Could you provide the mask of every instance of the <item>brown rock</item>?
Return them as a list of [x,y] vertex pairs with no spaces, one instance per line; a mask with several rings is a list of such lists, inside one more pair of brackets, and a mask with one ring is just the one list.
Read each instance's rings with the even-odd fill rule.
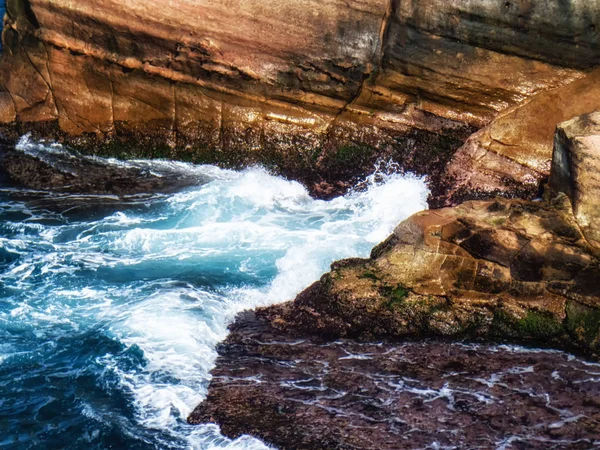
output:
[[0,92],[0,122],[5,123],[11,123],[15,121],[16,117],[15,105],[9,93],[5,92]]
[[359,342],[343,339],[325,342],[305,336],[301,338],[281,332],[253,312],[239,316],[231,334],[221,347],[206,401],[197,407],[187,420],[192,424],[217,423],[224,434],[234,439],[247,433],[281,449],[353,449],[386,450],[436,448],[498,448],[505,444],[511,448],[546,449],[589,449],[600,437],[600,405],[598,395],[597,366],[564,353],[498,346],[470,345],[434,341],[416,342]]
[[493,195],[512,195],[531,198],[538,196],[540,192],[539,185],[549,174],[551,165],[555,130],[558,124],[571,118],[600,109],[600,70],[596,69],[588,75],[568,85],[542,93],[525,102],[502,113],[489,125],[470,137],[462,148],[458,150],[448,168],[446,185],[452,188],[441,192],[434,204],[440,206],[459,203],[464,199]]
[[555,142],[553,164],[550,180],[550,188],[555,192],[564,192],[572,201],[575,217],[589,243],[600,250],[600,111],[578,117],[560,124],[557,131]]
[[206,401],[199,405],[187,420],[193,424],[211,422],[219,424],[224,434],[233,438],[248,433],[284,449],[407,449],[432,447],[495,448],[509,443],[520,448],[587,448],[597,441],[600,419],[597,403],[598,381],[591,374],[598,365],[558,352],[494,346],[487,343],[472,345],[433,341],[432,337],[524,343],[575,349],[597,359],[600,355],[600,264],[577,225],[568,199],[563,193],[551,203],[508,200],[469,202],[457,207],[419,213],[400,224],[390,238],[373,250],[371,258],[341,261],[332,265],[332,271],[289,303],[240,314],[231,328],[231,334],[221,347]]
[[104,159],[76,154],[65,149],[54,149],[51,153],[45,148],[40,149],[29,141],[25,149],[14,149],[0,138],[0,179],[8,181],[12,184],[38,190],[84,194],[108,194],[120,196],[138,194],[149,194],[157,192],[174,192],[190,186],[195,186],[206,181],[203,177],[182,171],[167,163],[156,165],[159,163],[147,164],[143,161],[129,161],[118,165]]
[[[595,355],[600,354],[600,325],[595,318],[600,312],[600,291],[590,281],[600,277],[600,262],[579,229],[566,196],[561,195],[550,204],[517,200],[469,202],[457,207],[419,213],[400,224],[389,239],[374,249],[371,259],[343,261],[332,265],[332,271],[292,302],[268,311],[273,325],[285,330],[331,337],[349,337],[365,339],[412,336],[434,336],[504,339],[573,348]],[[585,332],[573,334],[573,316],[583,316],[576,321],[584,323]],[[584,306],[583,312],[569,315],[570,311]]]
[[[234,8],[213,0],[176,0],[167,8],[157,0],[116,1],[12,0],[7,5],[0,81],[14,104],[0,118],[5,123],[18,119],[17,133],[33,129],[45,137],[57,137],[96,152],[121,153],[121,147],[138,156],[164,156],[238,166],[261,162],[316,187],[313,191],[334,192],[370,170],[377,157],[394,158],[406,169],[429,175],[435,185],[448,161],[472,131],[487,124],[500,113],[547,92],[582,79],[600,60],[595,31],[598,6],[579,0],[551,3],[419,0],[409,2],[364,0],[312,2],[243,0]],[[474,173],[477,186],[490,193],[498,181],[484,179],[491,164],[500,179],[511,174],[514,161],[523,166],[508,186],[513,193],[523,186],[529,194],[547,169],[545,130],[574,111],[569,104],[546,101],[557,112],[550,114],[533,157],[526,146],[517,149],[509,136],[519,136],[532,127],[519,115],[496,123],[491,134],[504,150],[486,149],[488,157],[456,174]],[[493,160],[496,153],[508,159]]]

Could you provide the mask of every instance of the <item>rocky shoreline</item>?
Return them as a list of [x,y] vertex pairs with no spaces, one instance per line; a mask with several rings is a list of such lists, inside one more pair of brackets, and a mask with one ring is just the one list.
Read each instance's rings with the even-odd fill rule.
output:
[[12,148],[23,134],[60,142],[85,154],[127,158],[159,158],[242,168],[256,163],[305,185],[314,197],[328,199],[346,192],[380,160],[395,160],[401,170],[429,177],[431,209],[403,221],[389,238],[373,250],[371,258],[340,261],[327,274],[292,301],[239,316],[223,344],[206,401],[189,416],[189,423],[216,422],[229,437],[250,434],[282,448],[314,449],[460,447],[477,448],[587,448],[600,442],[600,400],[593,381],[600,371],[594,363],[566,367],[567,353],[493,346],[506,343],[562,349],[597,360],[600,352],[600,116],[600,87],[599,6],[583,0],[540,2],[432,0],[238,1],[235,7],[213,0],[175,0],[167,6],[157,0],[116,1],[16,0],[7,2],[0,73],[0,175],[29,188],[116,195],[172,191],[199,181],[168,173],[148,173],[140,163],[108,168],[90,156],[73,161],[68,151],[55,153],[52,160]]
[[5,136],[17,137],[26,133],[63,142],[79,150],[104,156],[168,158],[237,168],[259,163],[283,175],[303,182],[315,197],[330,198],[341,193],[370,172],[377,159],[393,159],[405,170],[430,177],[433,193],[430,206],[439,207],[492,196],[535,198],[549,173],[555,124],[600,108],[598,69],[600,53],[596,44],[598,6],[579,0],[546,3],[421,0],[411,2],[363,0],[315,2],[242,0],[235,12],[220,2],[205,0],[176,0],[169,9],[157,0],[114,1],[19,0],[8,2],[3,33],[4,50],[0,67],[0,127]]
[[[600,406],[589,399],[598,396],[593,387],[553,371],[567,354],[531,350],[515,354],[503,349],[490,356],[488,349],[446,343],[451,341],[508,343],[567,349],[597,360],[600,356],[600,254],[597,199],[600,192],[597,173],[600,151],[600,112],[561,124],[557,132],[553,169],[545,199],[534,201],[500,199],[465,203],[459,206],[419,213],[401,223],[387,240],[373,249],[371,258],[340,261],[332,265],[332,270],[291,302],[240,315],[230,329],[231,334],[221,348],[207,398],[189,417],[189,423],[217,422],[228,437],[250,434],[285,449],[424,448],[430,445],[496,448],[510,435],[527,448],[588,448],[599,440]],[[547,395],[544,406],[539,403],[541,393],[517,389],[526,372]],[[550,397],[572,412],[571,420],[562,423],[551,405]],[[550,386],[553,382],[567,383],[570,388]],[[419,419],[423,413],[442,422]],[[407,339],[419,339],[420,344],[407,344]],[[502,371],[515,363],[515,371]]]

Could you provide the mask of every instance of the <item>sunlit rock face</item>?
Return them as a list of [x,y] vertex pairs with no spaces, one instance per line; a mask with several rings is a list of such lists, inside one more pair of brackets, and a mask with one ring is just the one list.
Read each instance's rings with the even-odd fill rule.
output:
[[332,265],[332,271],[294,301],[266,312],[274,326],[281,329],[332,337],[347,337],[367,339],[394,338],[410,336],[510,340],[514,342],[532,342],[579,350],[596,356],[600,354],[600,331],[599,327],[600,297],[596,281],[600,275],[600,263],[577,225],[567,197],[561,194],[552,203],[511,200],[468,202],[457,207],[418,213],[400,224],[389,239],[374,249],[371,259],[348,260]]
[[[322,2],[245,0],[233,3],[221,0],[127,1],[9,0],[3,38],[1,122],[19,124],[17,131],[36,129],[41,135],[66,137],[79,146],[119,154],[123,147],[147,156],[163,156],[242,165],[259,160],[315,185],[327,180],[324,195],[381,157],[393,157],[409,169],[439,178],[447,162],[472,131],[487,124],[501,112],[528,101],[538,94],[582,79],[600,61],[600,52],[595,44],[599,7],[584,1],[556,2],[421,1],[327,0]],[[552,136],[541,132],[535,165],[520,151],[505,154],[506,159],[533,172],[536,181],[547,172]],[[517,130],[522,122],[518,117],[510,125]],[[499,162],[497,172],[510,172]],[[472,173],[467,163],[458,167]]]

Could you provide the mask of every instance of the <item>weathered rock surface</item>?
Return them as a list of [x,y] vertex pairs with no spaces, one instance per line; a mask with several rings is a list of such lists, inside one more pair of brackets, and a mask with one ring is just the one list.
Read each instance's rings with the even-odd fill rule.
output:
[[[449,344],[448,339],[536,344],[576,350],[594,358],[600,357],[600,264],[576,223],[567,197],[562,193],[552,204],[514,200],[470,202],[458,207],[420,213],[402,223],[387,241],[375,248],[369,260],[347,260],[334,264],[330,273],[291,302],[241,315],[231,329],[231,334],[221,347],[206,401],[189,416],[190,423],[217,422],[228,437],[251,434],[283,449],[402,449],[446,447],[495,449],[500,448],[567,449],[590,448],[598,441],[600,428],[599,381],[587,372],[598,364],[576,362],[571,356],[557,352]],[[415,338],[435,338],[443,342],[410,342]]]
[[[17,123],[11,132],[18,133],[33,129],[45,137],[64,138],[84,148],[116,154],[160,156],[237,165],[261,161],[313,186],[313,191],[325,195],[345,187],[353,176],[363,174],[378,157],[393,157],[406,168],[438,179],[455,151],[474,130],[489,123],[498,114],[550,90],[581,80],[600,62],[597,34],[600,6],[583,0],[536,2],[414,0],[409,2],[370,0],[328,0],[320,2],[243,0],[234,5],[218,0],[176,0],[167,5],[157,0],[117,1],[8,0],[3,39],[5,49],[1,65],[0,121]],[[511,173],[510,162],[529,158],[519,151],[517,156],[508,154],[507,168],[498,167],[499,173]],[[551,137],[542,133],[541,147],[544,155],[551,150]],[[538,176],[546,169],[533,167]],[[520,119],[510,123],[520,128]],[[549,116],[548,127],[556,125]]]
[[587,115],[581,116],[559,125],[555,140],[553,166],[550,181],[550,188],[556,192],[562,192],[568,195],[572,202],[576,219],[589,243],[600,251],[600,111]]
[[464,198],[473,199],[495,195],[510,195],[526,198],[534,198],[540,193],[540,182],[547,178],[551,165],[554,133],[558,124],[574,117],[600,109],[600,70],[594,70],[592,73],[568,85],[538,95],[527,101],[500,114],[492,123],[469,138],[463,147],[457,151],[447,169],[444,179],[435,190],[432,205],[439,207],[460,203]]
[[57,145],[53,147],[27,140],[16,148],[11,143],[0,140],[0,180],[10,184],[38,190],[79,194],[105,194],[121,196],[125,195],[175,192],[186,187],[199,185],[205,181],[201,176],[183,170],[175,164],[166,162],[128,161],[118,163],[101,158],[81,155]]
[[492,338],[577,348],[590,354],[600,355],[600,264],[574,218],[567,197],[562,195],[551,204],[513,200],[469,202],[457,207],[420,213],[401,223],[389,239],[374,249],[372,259],[342,261],[333,265],[331,272],[292,302],[270,309],[273,325],[284,330],[311,333],[333,338],[346,337],[366,339],[397,338],[409,336],[439,336],[455,338]]
[[262,317],[248,313],[239,318],[230,336],[222,346],[207,400],[194,411],[188,420],[192,423],[217,422],[226,436],[254,435],[281,449],[358,449],[387,450],[432,448],[529,449],[590,449],[600,440],[600,383],[596,377],[600,366],[579,360],[561,352],[526,350],[519,348],[453,344],[439,342],[367,343],[345,340],[326,342],[306,337],[302,339],[282,333]]

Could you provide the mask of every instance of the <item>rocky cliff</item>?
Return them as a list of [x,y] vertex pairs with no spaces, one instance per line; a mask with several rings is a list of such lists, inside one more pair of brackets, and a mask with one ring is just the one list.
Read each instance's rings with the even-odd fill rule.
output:
[[[548,173],[553,126],[569,117],[599,108],[598,96],[590,95],[580,104],[556,102],[552,94],[577,83],[581,92],[597,88],[597,83],[585,81],[600,61],[597,33],[600,7],[584,0],[540,2],[520,1],[373,0],[273,1],[176,0],[167,4],[154,0],[114,1],[8,0],[3,37],[5,47],[0,70],[0,119],[16,134],[35,129],[41,136],[59,138],[94,152],[127,155],[160,156],[238,166],[258,161],[308,183],[316,194],[326,195],[340,190],[356,175],[364,174],[378,157],[394,157],[404,168],[428,175],[436,184],[452,156],[473,131],[489,124],[501,113],[503,118],[477,145],[478,151],[464,150],[436,193],[439,203],[455,202],[468,195],[470,178],[479,176],[477,187],[486,192],[515,191],[520,187],[530,196]],[[532,133],[536,148],[514,147],[514,137]],[[542,126],[521,120],[552,105]],[[450,200],[444,193],[448,187],[458,187]],[[481,183],[491,171],[494,175],[488,184]]]

